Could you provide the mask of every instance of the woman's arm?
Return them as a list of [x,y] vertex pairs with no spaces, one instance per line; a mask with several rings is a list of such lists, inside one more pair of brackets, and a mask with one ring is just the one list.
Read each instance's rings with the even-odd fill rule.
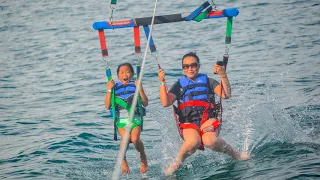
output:
[[176,99],[176,95],[172,94],[174,93],[167,92],[167,88],[165,82],[163,82],[160,86],[160,100],[163,107],[167,107],[173,104]]
[[163,70],[161,68],[158,72],[159,79],[160,83],[160,100],[163,107],[167,107],[173,104],[176,99],[176,95],[172,94],[174,93],[167,92],[167,87],[165,81],[165,74]]
[[[214,93],[223,98],[227,98],[225,99],[231,98],[231,87],[229,81],[227,77],[227,75],[223,76],[220,76],[221,82],[223,84],[220,84],[214,89]],[[221,90],[222,87],[222,91]],[[220,93],[222,92],[222,94]]]
[[[223,98],[227,98],[225,99],[231,98],[231,87],[226,73],[225,70],[224,66],[220,66],[216,64],[214,66],[214,72],[220,75],[221,83],[214,89],[214,93]],[[222,92],[221,90],[222,88]]]

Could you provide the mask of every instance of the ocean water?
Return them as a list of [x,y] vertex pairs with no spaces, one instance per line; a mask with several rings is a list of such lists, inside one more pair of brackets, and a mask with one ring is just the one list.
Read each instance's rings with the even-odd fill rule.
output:
[[[226,155],[210,151],[198,152],[186,160],[181,169],[172,176],[166,177],[163,171],[175,157],[182,141],[177,132],[171,108],[163,108],[159,102],[157,70],[157,59],[148,53],[144,75],[143,85],[149,99],[149,104],[141,138],[144,142],[149,164],[149,172],[141,177],[139,170],[139,156],[131,144],[127,153],[127,158],[131,171],[130,175],[121,175],[119,179],[316,179],[320,179],[320,72],[320,2],[316,0],[290,0],[284,1],[266,0],[247,1],[230,0],[216,2],[218,9],[237,7],[240,13],[234,20],[229,62],[227,71],[232,88],[233,98],[223,101],[224,110],[222,130],[220,136],[239,151],[248,151],[252,159],[245,161],[235,160]],[[113,141],[113,123],[109,113],[104,107],[104,99],[106,90],[105,63],[101,57],[98,34],[91,26],[93,22],[109,19],[110,14],[109,1],[33,0],[17,1],[1,0],[0,5],[0,114],[0,179],[111,179],[119,150],[119,141]],[[154,26],[153,37],[157,47],[159,63],[166,72],[167,82],[170,86],[181,75],[180,58],[187,52],[196,51],[202,63],[201,71],[214,78],[218,78],[212,71],[212,66],[217,60],[221,60],[225,50],[224,40],[226,24],[226,18],[205,20],[201,22],[181,22]],[[134,53],[132,29],[105,30],[109,52],[108,62],[114,76],[118,64],[125,62],[137,63],[138,58]],[[118,1],[113,20],[152,16],[154,1],[125,1]],[[200,5],[203,1],[159,1],[156,15],[190,12]],[[143,50],[146,43],[144,36],[141,31],[141,43]]]

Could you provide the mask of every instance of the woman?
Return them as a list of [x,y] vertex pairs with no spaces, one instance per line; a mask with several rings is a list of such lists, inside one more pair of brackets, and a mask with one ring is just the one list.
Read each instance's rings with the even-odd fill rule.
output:
[[200,65],[199,57],[194,53],[191,52],[184,55],[182,59],[182,65],[184,77],[178,79],[178,81],[170,88],[169,92],[166,91],[165,82],[165,73],[161,68],[158,73],[160,84],[160,100],[163,106],[167,107],[173,104],[177,99],[178,103],[178,107],[176,108],[176,112],[179,117],[180,127],[182,130],[182,134],[184,141],[176,159],[166,170],[166,174],[169,175],[173,173],[179,168],[186,158],[193,154],[201,145],[214,151],[226,153],[234,158],[241,159],[248,159],[249,155],[245,153],[238,153],[228,144],[224,140],[218,136],[218,129],[220,125],[220,121],[216,119],[217,115],[215,107],[214,98],[215,94],[223,98],[231,98],[231,89],[224,66],[214,65],[214,73],[220,74],[222,85],[217,81],[204,74],[199,73]]

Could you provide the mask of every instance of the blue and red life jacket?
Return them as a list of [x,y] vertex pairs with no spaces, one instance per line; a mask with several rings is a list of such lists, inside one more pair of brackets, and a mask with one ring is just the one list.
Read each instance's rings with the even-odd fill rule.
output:
[[200,122],[199,126],[205,121],[210,118],[217,118],[217,111],[215,107],[215,103],[213,90],[209,87],[209,81],[207,75],[203,74],[198,74],[198,77],[193,81],[185,76],[179,79],[178,81],[180,85],[180,97],[178,100],[178,106],[176,109],[175,107],[176,113],[179,117],[179,123],[192,123],[196,121]]
[[[125,109],[129,112],[133,99],[134,94],[136,90],[136,87],[134,81],[130,81],[129,83],[125,85],[120,82],[117,82],[114,86],[114,97],[112,97],[112,101],[113,99],[115,103],[115,110],[118,117],[119,119],[120,113],[119,115],[120,110]],[[135,111],[135,116],[145,116],[145,109],[142,105],[141,101],[139,98]]]

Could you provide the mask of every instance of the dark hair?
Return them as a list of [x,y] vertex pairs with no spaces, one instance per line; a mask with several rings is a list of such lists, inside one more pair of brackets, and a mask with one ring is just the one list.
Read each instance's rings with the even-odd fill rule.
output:
[[187,57],[193,57],[197,60],[198,61],[196,62],[200,64],[200,60],[198,56],[197,57],[196,52],[190,52],[186,54],[182,57],[182,66],[183,64],[183,60]]
[[119,71],[122,66],[126,66],[129,67],[130,70],[133,75],[134,75],[134,70],[131,64],[129,63],[123,63],[119,65],[117,69],[117,76],[119,73]]

